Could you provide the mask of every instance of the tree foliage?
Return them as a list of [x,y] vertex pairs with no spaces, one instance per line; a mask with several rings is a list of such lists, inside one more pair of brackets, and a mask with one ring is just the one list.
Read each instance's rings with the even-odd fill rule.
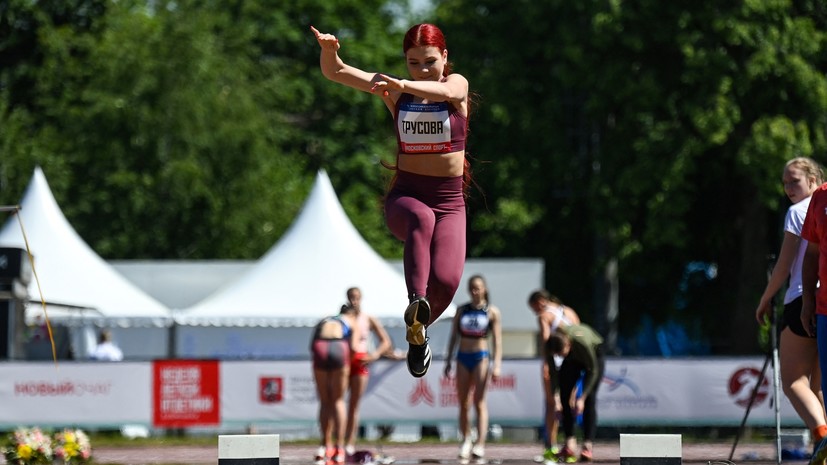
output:
[[[4,66],[0,73],[0,122],[4,162],[0,166],[3,199],[9,203],[18,199],[35,163],[42,166],[63,210],[84,239],[100,254],[109,258],[258,258],[277,240],[296,215],[318,169],[325,167],[342,187],[349,212],[366,220],[358,223],[379,248],[391,254],[400,247],[381,227],[381,212],[376,205],[384,186],[375,160],[391,147],[374,130],[383,114],[363,96],[348,94],[321,80],[308,26],[313,19],[321,26],[340,29],[345,40],[364,45],[351,47],[356,59],[368,57],[364,66],[385,65],[393,51],[372,46],[372,40],[386,38],[394,30],[385,26],[391,14],[380,2],[261,2],[161,1],[77,1],[71,2],[12,2],[2,13],[2,23],[10,28],[0,51]],[[355,144],[353,135],[365,134]]]
[[[645,314],[659,320],[701,318],[712,344],[736,351],[752,350],[750,338],[731,339],[738,329],[753,327],[753,310],[765,282],[766,254],[777,250],[777,217],[770,214],[784,206],[779,174],[786,159],[808,155],[825,162],[825,10],[819,2],[763,1],[717,3],[681,1],[667,3],[642,0],[636,1],[535,2],[451,1],[440,4],[439,17],[452,32],[452,48],[486,102],[476,117],[475,131],[491,136],[474,146],[477,157],[495,161],[479,178],[500,197],[475,217],[475,254],[501,253],[490,246],[490,236],[502,234],[525,238],[507,253],[545,256],[551,289],[586,309],[595,290],[592,279],[610,259],[619,259],[621,325],[629,333]],[[686,298],[676,298],[688,263],[701,262],[717,265],[718,276]],[[516,212],[536,212],[515,223],[493,221]]]
[[[739,2],[621,0],[547,1],[446,0],[437,3],[431,20],[445,31],[453,68],[468,78],[473,92],[468,149],[476,183],[469,199],[469,257],[539,256],[546,260],[547,286],[591,321],[617,324],[628,341],[647,318],[660,325],[674,320],[698,329],[718,352],[754,352],[756,338],[731,338],[755,327],[752,314],[766,280],[766,255],[779,249],[781,215],[787,206],[779,180],[784,161],[800,154],[825,162],[827,8],[815,0],[754,0]],[[318,70],[318,47],[308,29],[311,24],[340,37],[342,58],[360,68],[406,76],[400,41],[411,20],[404,0],[275,1],[8,0],[0,3],[0,204],[16,203],[36,164],[42,166],[61,207],[81,236],[105,258],[258,258],[276,242],[298,212],[318,169],[326,169],[356,229],[385,257],[400,257],[401,246],[383,224],[382,200],[391,172],[380,167],[379,161],[395,162],[391,117],[379,99],[327,81]],[[614,321],[605,295],[616,284],[620,317]]]

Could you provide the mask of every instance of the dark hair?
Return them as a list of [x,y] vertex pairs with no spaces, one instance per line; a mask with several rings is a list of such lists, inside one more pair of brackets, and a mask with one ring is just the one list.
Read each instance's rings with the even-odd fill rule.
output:
[[528,304],[534,303],[538,301],[542,298],[548,300],[552,302],[560,305],[564,305],[562,301],[557,297],[544,289],[538,289],[531,293],[528,300]]
[[99,335],[99,341],[100,343],[112,341],[113,339],[111,331],[107,329],[102,329]]
[[547,355],[554,355],[558,354],[562,351],[569,339],[569,337],[564,333],[560,331],[556,331],[551,333],[545,344],[546,351]]
[[469,287],[469,289],[471,284],[474,280],[478,280],[482,282],[483,286],[485,289],[484,295],[483,295],[485,300],[490,304],[490,298],[488,290],[488,287],[486,282],[482,275],[478,274],[475,274],[468,279],[468,283]]

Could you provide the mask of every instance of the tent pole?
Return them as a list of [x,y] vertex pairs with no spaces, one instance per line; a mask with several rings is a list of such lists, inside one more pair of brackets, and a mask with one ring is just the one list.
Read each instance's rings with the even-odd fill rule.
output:
[[177,322],[173,321],[169,328],[168,333],[168,344],[167,359],[176,359],[176,354],[177,328]]

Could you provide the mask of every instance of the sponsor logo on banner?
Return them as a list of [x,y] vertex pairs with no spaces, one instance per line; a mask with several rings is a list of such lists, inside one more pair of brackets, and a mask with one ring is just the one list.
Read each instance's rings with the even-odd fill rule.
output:
[[416,405],[423,403],[432,406],[435,404],[435,396],[426,380],[424,378],[420,378],[414,385],[413,390],[409,396],[409,405]]
[[[455,378],[442,376],[439,380],[438,391],[438,395],[435,394],[431,386],[424,377],[419,379],[413,386],[409,394],[409,405],[413,406],[421,403],[431,406],[448,407],[458,406],[458,401]],[[517,378],[513,373],[499,378],[489,380],[488,391],[516,391],[517,383]]]
[[744,408],[748,407],[759,378],[762,378],[760,386],[756,393],[754,401],[755,405],[760,405],[769,396],[769,382],[766,377],[761,377],[761,371],[753,367],[745,367],[737,370],[731,375],[728,385],[728,393],[737,405]]
[[283,397],[289,405],[306,404],[313,404],[318,402],[315,381],[312,376],[288,376],[284,382],[283,387]]
[[218,425],[220,421],[219,372],[219,363],[215,361],[191,361],[171,360],[171,361],[153,361],[153,390],[154,396],[153,423],[154,427],[176,427]]
[[624,367],[616,372],[606,370],[601,381],[602,384],[597,398],[598,406],[602,408],[622,411],[645,410],[658,409],[658,401],[656,397],[650,394],[645,393],[638,383],[628,377],[628,368]]
[[244,389],[252,395],[256,396],[258,405],[264,404],[276,408],[285,406],[294,407],[318,403],[315,379],[311,376],[296,374],[289,370],[275,372],[259,372],[256,377],[248,382],[257,384]]
[[259,380],[259,398],[262,403],[281,403],[283,400],[283,378],[279,377],[261,377]]
[[[439,407],[454,407],[458,406],[458,399],[456,387],[456,377],[440,377]],[[500,391],[516,391],[517,383],[517,377],[513,374],[501,376],[496,379],[490,378],[488,383],[487,392]]]
[[93,382],[77,380],[67,379],[59,382],[36,380],[26,380],[14,383],[14,397],[72,397],[95,396],[109,396],[112,388],[112,381],[101,381]]

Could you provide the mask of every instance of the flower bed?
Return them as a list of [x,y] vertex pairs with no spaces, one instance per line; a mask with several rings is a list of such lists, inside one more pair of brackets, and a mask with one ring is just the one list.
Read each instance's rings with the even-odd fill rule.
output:
[[2,446],[1,450],[9,465],[49,465],[55,462],[59,462],[68,465],[79,465],[88,463],[91,459],[91,445],[87,434],[79,429],[65,429],[59,430],[50,435],[45,433],[39,427],[27,428],[20,427],[8,435]]

